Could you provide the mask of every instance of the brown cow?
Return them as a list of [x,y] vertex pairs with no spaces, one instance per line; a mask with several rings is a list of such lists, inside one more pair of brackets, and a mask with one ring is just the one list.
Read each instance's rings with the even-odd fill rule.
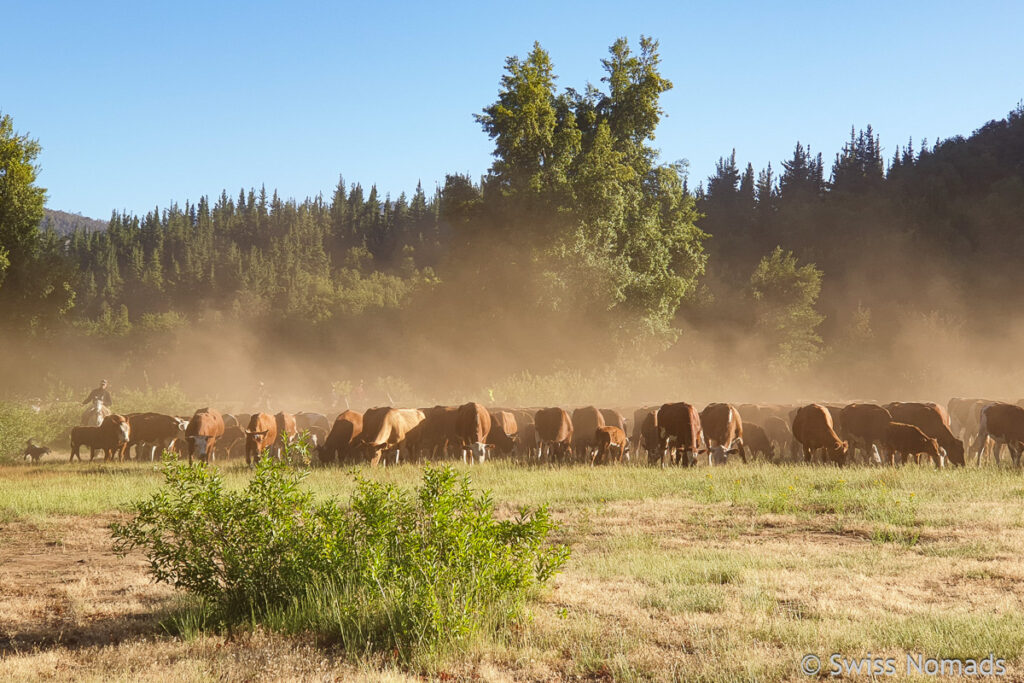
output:
[[621,463],[624,457],[627,461],[629,457],[628,442],[624,430],[616,426],[604,426],[596,429],[594,440],[595,446],[591,461],[591,465],[599,465],[613,460],[616,464]]
[[620,428],[624,433],[628,433],[626,420],[623,414],[619,411],[615,409],[599,409],[606,426],[614,426]]
[[563,462],[570,453],[573,440],[573,425],[570,416],[564,409],[558,407],[538,409],[535,416],[535,430],[538,449],[538,459],[546,458],[551,462]]
[[224,423],[219,412],[211,408],[203,408],[196,411],[190,420],[185,432],[185,439],[189,466],[191,465],[195,454],[201,461],[213,461],[214,457],[216,441],[224,434]]
[[322,445],[318,446],[316,450],[320,462],[325,464],[329,463],[342,465],[354,463],[357,459],[355,445],[362,430],[363,424],[363,414],[350,410],[346,410],[337,416],[329,434]]
[[751,455],[759,454],[770,462],[775,459],[775,452],[772,444],[765,430],[760,426],[752,422],[743,421],[743,438],[744,446]]
[[518,425],[514,414],[509,411],[491,411],[491,428],[487,437],[487,444],[493,446],[498,453],[506,456],[512,453],[515,448],[518,434]]
[[812,454],[816,449],[824,449],[826,459],[834,462],[840,466],[844,466],[849,447],[848,442],[840,440],[834,430],[831,416],[829,412],[822,404],[811,404],[798,409],[793,419],[792,431],[795,439],[803,446],[805,462],[810,462]]
[[516,442],[516,452],[518,456],[528,462],[536,459],[538,439],[535,424],[531,422],[520,427]]
[[487,438],[491,430],[491,416],[484,406],[474,402],[470,402],[459,406],[456,416],[455,425],[456,437],[461,448],[463,462],[476,463],[483,463],[488,449]]
[[398,464],[402,451],[406,449],[405,439],[408,433],[426,418],[421,410],[414,409],[374,408],[365,412],[363,418],[363,430],[359,438],[370,457],[371,465],[387,464],[387,452],[394,453],[393,464]]
[[574,458],[576,462],[582,462],[589,457],[593,448],[596,444],[594,440],[597,429],[606,425],[604,418],[599,410],[594,405],[575,409],[572,414],[573,440],[573,446]]
[[939,445],[943,450],[944,457],[957,466],[965,466],[964,443],[956,438],[950,429],[950,421],[946,410],[940,405],[933,403],[904,403],[896,402],[885,405],[894,421],[917,426],[926,436],[936,439]]
[[294,414],[280,412],[274,415],[275,423],[277,430],[277,438],[273,446],[279,459],[286,446],[293,443],[298,433],[298,428]]
[[725,463],[730,454],[736,453],[740,455],[742,462],[746,463],[746,456],[743,440],[743,423],[738,411],[732,405],[724,403],[712,403],[705,407],[699,416],[702,429],[708,450],[708,465],[716,462]]
[[657,407],[646,407],[635,410],[633,414],[633,432],[631,440],[635,453],[639,458],[641,448],[647,453],[649,462],[652,454],[658,450]]
[[656,425],[658,432],[658,444],[656,453],[649,452],[649,464],[660,461],[663,467],[667,463],[669,452],[673,453],[671,463],[691,466],[696,464],[696,455],[701,449],[700,445],[703,437],[700,418],[694,406],[684,402],[663,404],[656,414]]
[[143,447],[147,447],[150,461],[154,460],[157,450],[162,452],[171,448],[173,442],[184,437],[188,422],[178,417],[150,412],[144,413],[131,413],[126,416],[131,428],[131,436],[127,449],[136,446],[136,460],[143,460]]
[[252,414],[246,430],[245,456],[247,465],[257,464],[263,452],[269,452],[277,438],[277,424],[274,417],[266,413],[261,413]]
[[981,453],[987,440],[992,439],[995,443],[994,455],[998,465],[999,453],[1003,444],[1008,446],[1014,466],[1019,466],[1024,442],[1024,408],[1013,404],[999,402],[987,405],[982,409],[978,434],[972,449],[977,451],[977,462],[980,466]]
[[766,418],[764,422],[764,430],[767,437],[774,447],[778,449],[777,452],[781,457],[788,453],[791,459],[797,455],[798,450],[798,446],[793,436],[789,423],[781,417],[772,415]]
[[447,456],[449,445],[456,443],[455,423],[458,412],[458,407],[446,406],[436,406],[420,409],[424,414],[424,420],[409,431],[406,437],[406,444],[412,461],[418,461],[424,451],[428,452],[427,458],[433,461]]
[[890,422],[886,429],[883,443],[889,454],[890,464],[895,465],[897,453],[899,454],[901,462],[905,462],[911,456],[917,456],[922,453],[930,455],[937,466],[942,466],[941,457],[937,440],[928,436],[916,426],[898,422]]
[[117,414],[105,417],[99,427],[75,426],[71,431],[71,449],[70,462],[77,457],[81,462],[80,447],[84,445],[90,447],[90,460],[94,459],[96,450],[101,448],[104,452],[104,460],[109,460],[116,456],[122,458],[130,437],[130,425],[126,417]]
[[888,425],[893,419],[891,414],[883,407],[868,403],[853,403],[844,407],[840,412],[839,419],[843,434],[848,440],[854,452],[859,449],[865,453],[865,460],[880,464],[882,460],[878,448],[883,443]]
[[246,438],[245,428],[235,425],[230,427],[225,426],[224,434],[216,443],[216,452],[219,459],[225,460],[235,458],[241,458],[244,453]]

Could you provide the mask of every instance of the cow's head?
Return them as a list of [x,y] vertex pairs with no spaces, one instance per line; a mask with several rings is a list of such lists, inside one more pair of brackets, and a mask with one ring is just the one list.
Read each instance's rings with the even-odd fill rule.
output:
[[200,458],[206,459],[210,440],[209,436],[197,435],[188,436],[192,452]]
[[956,466],[965,466],[964,450],[964,446],[961,440],[954,439],[950,446],[946,451],[946,456],[951,463]]
[[269,445],[267,437],[269,433],[269,430],[258,431],[252,430],[245,430],[247,445],[254,445],[257,451],[261,451]]

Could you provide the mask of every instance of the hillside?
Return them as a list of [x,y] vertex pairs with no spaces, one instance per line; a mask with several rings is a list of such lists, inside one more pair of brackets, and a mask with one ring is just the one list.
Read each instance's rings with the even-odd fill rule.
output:
[[107,227],[107,221],[86,217],[80,214],[67,212],[58,210],[44,209],[45,215],[40,227],[45,230],[49,227],[59,234],[64,235],[70,234],[76,229],[81,229],[87,232],[104,231]]

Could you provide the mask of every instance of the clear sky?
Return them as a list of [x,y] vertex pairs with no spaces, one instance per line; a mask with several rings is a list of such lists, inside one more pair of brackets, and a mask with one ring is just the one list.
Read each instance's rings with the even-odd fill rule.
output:
[[114,209],[135,212],[263,184],[287,197],[330,196],[339,175],[396,196],[422,181],[428,193],[451,171],[480,175],[490,166],[491,143],[471,117],[495,99],[506,56],[526,54],[537,39],[552,56],[561,87],[581,87],[602,77],[600,62],[616,37],[652,36],[661,42],[662,71],[676,85],[661,101],[666,112],[655,141],[664,161],[690,160],[692,186],[713,172],[716,159],[736,148],[738,163],[778,167],[799,140],[824,154],[827,168],[853,126],[873,125],[888,156],[906,140],[966,135],[990,120],[1004,117],[1024,96],[1024,2],[683,2],[369,2],[61,2],[0,0],[0,111],[13,117],[16,130],[40,139],[40,184],[48,189],[48,207],[106,219]]

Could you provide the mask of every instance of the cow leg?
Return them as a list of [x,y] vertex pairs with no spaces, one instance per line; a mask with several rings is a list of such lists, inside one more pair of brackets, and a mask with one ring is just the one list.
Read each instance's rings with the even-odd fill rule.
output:
[[870,445],[871,451],[871,463],[880,466],[882,465],[882,460],[880,455],[879,450],[876,444],[872,442]]
[[804,454],[804,464],[811,464],[812,454],[812,449],[804,444],[803,448]]

